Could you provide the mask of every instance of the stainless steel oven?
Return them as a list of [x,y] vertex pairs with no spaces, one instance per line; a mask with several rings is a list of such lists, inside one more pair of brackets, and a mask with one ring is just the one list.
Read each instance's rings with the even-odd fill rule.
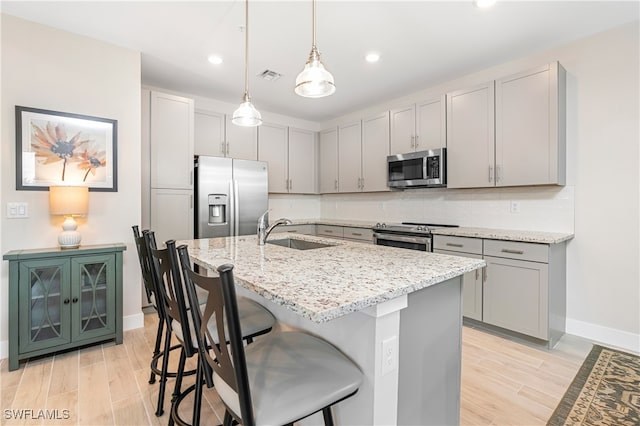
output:
[[438,227],[455,227],[458,225],[441,225],[404,222],[400,224],[392,224],[380,223],[376,224],[373,236],[374,244],[407,249],[432,252],[432,238],[431,229]]

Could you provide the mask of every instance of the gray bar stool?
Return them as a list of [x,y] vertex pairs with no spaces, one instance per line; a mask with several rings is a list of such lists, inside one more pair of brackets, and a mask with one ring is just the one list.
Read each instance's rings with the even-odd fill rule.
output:
[[[226,409],[224,424],[229,425],[236,421],[246,426],[261,425],[289,425],[322,410],[326,426],[333,426],[332,406],[356,393],[362,381],[362,373],[358,367],[330,343],[303,332],[289,332],[271,333],[245,348],[242,342],[242,330],[231,264],[218,267],[219,277],[206,277],[194,272],[190,265],[187,246],[179,246],[178,251],[184,280],[189,298],[195,300],[197,288],[209,292],[204,312],[192,310],[193,322],[196,326],[200,359],[206,361],[206,365],[199,365],[205,375],[210,367],[213,372],[212,381]],[[209,325],[212,317],[216,319],[217,327],[212,329]],[[227,341],[229,345],[213,343]],[[220,326],[226,320],[227,327]]]
[[[196,369],[196,383],[183,392],[181,391],[186,359],[199,354],[197,346],[196,332],[190,311],[199,313],[203,307],[200,303],[199,297],[203,294],[208,296],[207,292],[202,292],[187,300],[185,290],[183,285],[175,247],[175,241],[170,240],[165,243],[166,249],[157,249],[153,232],[149,232],[144,235],[151,262],[151,272],[162,303],[168,330],[173,332],[176,338],[182,345],[181,352],[172,399],[172,415],[169,420],[169,424],[190,425],[177,415],[177,408],[186,395],[196,390],[202,389],[203,371],[200,367]],[[253,338],[269,332],[275,323],[275,319],[269,311],[258,303],[248,299],[243,299],[239,306],[243,318],[244,336],[240,338],[250,343]],[[192,424],[196,426],[199,422],[201,399],[201,392],[196,392],[193,410]],[[165,394],[166,374],[161,382],[161,393]],[[167,356],[163,360],[162,371],[167,372]],[[168,337],[165,341],[165,352],[169,346]],[[198,366],[205,362],[198,358]],[[176,413],[174,417],[174,408]]]

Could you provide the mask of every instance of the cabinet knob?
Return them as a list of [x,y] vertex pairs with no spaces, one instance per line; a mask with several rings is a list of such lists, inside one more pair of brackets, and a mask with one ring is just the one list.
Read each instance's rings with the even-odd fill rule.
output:
[[78,298],[76,297],[75,296],[72,300],[73,303],[77,303],[78,302]]
[[65,298],[63,302],[65,304],[69,304],[70,300],[69,298]]

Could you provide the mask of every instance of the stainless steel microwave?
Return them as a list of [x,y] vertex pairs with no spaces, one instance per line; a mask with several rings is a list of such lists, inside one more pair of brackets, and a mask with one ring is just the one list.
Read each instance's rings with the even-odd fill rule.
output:
[[388,186],[391,188],[396,188],[400,189],[418,187],[446,187],[446,148],[415,152],[404,154],[392,155],[387,157],[387,166]]

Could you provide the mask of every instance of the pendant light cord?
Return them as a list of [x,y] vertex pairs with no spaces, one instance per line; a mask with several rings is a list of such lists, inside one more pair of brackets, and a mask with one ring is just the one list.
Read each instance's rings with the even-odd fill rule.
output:
[[244,97],[247,102],[248,100],[248,95],[249,91],[248,86],[248,60],[249,38],[249,22],[248,24],[249,16],[248,10],[249,6],[249,2],[250,1],[246,0],[245,13],[245,92]]
[[315,15],[316,9],[315,0],[312,0],[312,48],[315,49],[316,45],[316,39],[315,20]]

